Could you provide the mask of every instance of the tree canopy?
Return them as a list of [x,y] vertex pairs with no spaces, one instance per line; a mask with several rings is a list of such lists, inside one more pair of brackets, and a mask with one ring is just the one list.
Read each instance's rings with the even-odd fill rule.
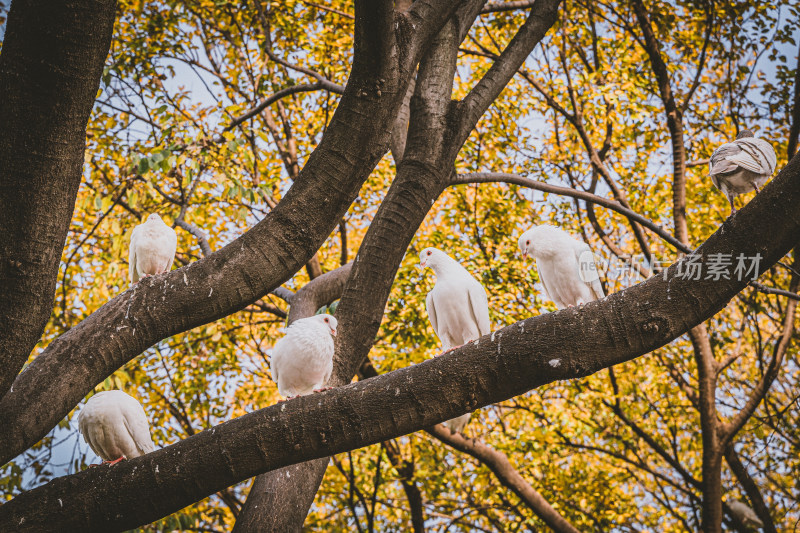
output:
[[[750,531],[730,504],[746,501],[768,531],[788,531],[800,520],[796,480],[799,473],[797,307],[800,284],[800,159],[794,157],[800,132],[800,8],[795,1],[588,1],[292,0],[281,2],[107,0],[0,2],[0,426],[2,531],[519,531]],[[464,265],[487,290],[493,334],[443,355],[424,306],[435,277],[417,267],[420,250],[437,246]],[[518,256],[517,237],[535,223],[557,225],[592,247],[607,298],[560,311],[547,296],[535,266]],[[325,311],[339,319],[331,390],[281,403],[268,366],[271,348],[294,320]],[[143,404],[158,450],[141,458],[89,469],[97,459],[78,435],[77,415],[85,398],[110,388],[125,390]],[[762,192],[741,196],[735,216],[707,175],[710,154],[746,127],[776,148],[779,170]],[[128,245],[133,228],[155,211],[179,234],[175,270],[128,285]],[[464,434],[451,433],[438,423],[474,410]]]

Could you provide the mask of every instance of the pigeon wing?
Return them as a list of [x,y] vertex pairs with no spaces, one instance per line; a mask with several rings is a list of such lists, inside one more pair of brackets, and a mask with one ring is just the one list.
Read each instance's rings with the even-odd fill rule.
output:
[[89,446],[95,454],[103,460],[108,460],[105,453],[100,446],[100,441],[102,441],[104,437],[102,427],[90,427],[86,418],[84,415],[84,411],[82,410],[78,417],[79,429],[84,438],[84,440]]
[[142,407],[138,403],[135,405],[129,404],[125,406],[123,413],[123,423],[135,446],[141,454],[146,454],[156,450],[150,434],[149,427],[145,413]]
[[548,276],[543,274],[543,269],[539,265],[539,260],[537,260],[537,264],[539,276],[539,279],[542,284],[544,288],[545,293],[548,299],[556,303],[557,307],[561,308],[560,302],[557,302],[554,297],[554,293],[548,283]]
[[739,167],[757,174],[764,174],[761,164],[748,153],[743,151],[735,155],[729,156],[725,159]]
[[[725,174],[738,170],[738,164],[730,159],[742,153],[742,149],[736,143],[728,143],[722,145],[714,151],[710,159],[709,166],[709,174],[713,177],[718,174]],[[715,180],[715,185],[719,188],[718,184]]]
[[739,153],[728,155],[726,159],[742,168],[757,174],[766,174],[770,175],[774,172],[776,164],[776,156],[773,148],[769,143],[761,139],[744,138],[735,141],[736,145],[742,150]]
[[489,334],[491,329],[488,307],[488,299],[484,288],[480,283],[473,279],[476,283],[470,283],[468,289],[468,298],[473,319],[477,326],[481,336]]
[[175,257],[177,249],[177,234],[173,228],[166,226],[166,230],[169,231],[171,239],[170,240],[170,254],[171,258],[169,264],[167,268],[167,272],[171,271],[174,264]]
[[584,243],[580,243],[575,249],[575,254],[578,265],[581,278],[591,290],[595,299],[601,299],[606,297],[598,276],[597,268],[593,253],[590,247]]
[[270,360],[270,368],[273,380],[277,385],[279,382],[279,369],[283,353],[284,344],[287,342],[285,336],[277,341],[273,348],[273,351]]
[[435,306],[433,295],[433,290],[429,292],[426,298],[426,307],[429,319],[432,326],[437,336],[442,340],[439,332]]

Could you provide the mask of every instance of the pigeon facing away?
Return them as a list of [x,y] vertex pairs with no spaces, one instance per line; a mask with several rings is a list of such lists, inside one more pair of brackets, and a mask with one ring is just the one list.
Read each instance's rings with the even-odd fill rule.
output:
[[736,517],[741,522],[746,526],[750,527],[761,528],[763,527],[763,523],[749,506],[743,502],[735,499],[734,501],[727,503],[731,511]]
[[78,417],[79,430],[90,447],[105,463],[114,464],[124,459],[131,459],[154,451],[155,447],[151,439],[147,417],[140,403],[131,396],[120,390],[112,390],[97,393],[89,399],[81,410]]
[[171,269],[177,248],[177,236],[175,231],[164,223],[158,214],[152,212],[145,222],[135,227],[131,236],[129,254],[129,273],[131,285],[137,283],[139,279],[151,275],[155,275],[167,272]]
[[[490,333],[490,323],[487,297],[484,287],[460,264],[442,251],[435,248],[425,248],[420,255],[420,267],[431,267],[436,276],[436,282],[433,289],[427,295],[426,306],[430,322],[436,334],[442,342],[443,348],[447,351]],[[468,413],[443,423],[453,432],[461,432],[472,414]]]
[[296,396],[309,394],[322,388],[331,376],[333,367],[334,343],[332,337],[336,335],[337,319],[329,314],[321,314],[294,321],[287,329],[286,335],[275,343],[271,358],[271,373],[281,395],[288,399]]
[[572,306],[578,306],[604,297],[605,295],[599,280],[597,269],[590,247],[559,228],[547,225],[540,225],[532,228],[523,233],[518,242],[519,249],[524,258],[530,255],[536,260],[540,279],[549,298],[561,309]]
[[735,141],[724,144],[715,150],[710,159],[709,166],[709,174],[714,185],[725,194],[731,204],[731,214],[736,212],[734,201],[735,197],[753,190],[757,193],[775,171],[777,161],[774,149],[768,142],[758,138],[749,130],[742,130]]

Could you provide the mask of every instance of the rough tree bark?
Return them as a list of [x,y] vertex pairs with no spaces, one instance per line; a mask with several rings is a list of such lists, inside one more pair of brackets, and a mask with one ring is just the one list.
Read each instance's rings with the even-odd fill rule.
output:
[[[315,492],[302,491],[292,494],[285,487],[295,485],[299,487],[319,485],[322,481],[329,459],[327,457],[310,462],[314,467],[309,467],[307,463],[285,467],[265,475],[257,476],[251,487],[248,498],[234,526],[233,532],[250,531],[280,531],[291,532],[295,524],[302,525],[315,496]],[[352,262],[337,269],[321,275],[304,286],[287,300],[290,305],[288,324],[305,317],[312,316],[322,305],[328,305],[340,297],[352,267]]]
[[[0,530],[31,531],[73,530],[90,531],[122,530],[145,524],[254,474],[398,437],[557,380],[578,378],[649,353],[711,317],[748,284],[748,280],[691,280],[680,276],[685,258],[656,277],[578,309],[572,308],[527,319],[502,329],[440,357],[372,379],[265,408],[217,426],[156,452],[110,467],[95,468],[58,479],[22,495],[0,507]],[[736,217],[732,217],[691,255],[702,259],[716,253],[761,254],[763,268],[769,268],[800,241],[800,158],[796,157]]]
[[389,130],[384,126],[395,118],[420,51],[454,10],[450,2],[439,1],[420,4],[402,16],[394,16],[390,2],[357,2],[354,62],[346,90],[322,140],[279,205],[247,233],[210,256],[168,274],[150,278],[118,296],[49,345],[15,381],[12,390],[0,401],[0,427],[15,428],[0,434],[0,464],[9,460],[45,436],[94,386],[159,340],[226,316],[246,306],[277,287],[304,266],[335,227],[356,196],[361,185],[388,148]]
[[0,353],[0,398],[5,394],[40,338],[51,314],[61,253],[67,235],[82,174],[87,122],[95,100],[105,59],[109,51],[116,9],[116,0],[52,1],[33,0],[26,2],[14,2],[10,8],[0,61],[0,193]]
[[[454,166],[456,156],[480,117],[499,94],[520,66],[556,20],[559,0],[541,0],[531,11],[525,23],[500,57],[462,102],[450,102],[459,44],[465,37],[484,3],[480,0],[471,0],[459,8],[433,41],[419,65],[414,94],[411,99],[409,129],[397,175],[379,209],[362,243],[336,313],[339,323],[332,385],[348,384],[368,354],[374,342],[397,269],[416,231],[436,199],[455,177]],[[302,475],[307,484],[291,482],[277,473],[268,474],[277,478],[269,483],[276,488],[282,479],[284,489],[271,492],[260,491],[249,496],[246,508],[263,510],[282,505],[294,497],[311,503],[316,492],[327,464],[326,460],[309,463],[306,467],[315,472]],[[295,531],[301,529],[302,523],[282,521],[280,530]],[[252,528],[237,531],[257,531],[256,524],[244,510],[238,521],[246,521]],[[248,502],[257,497],[260,503]]]

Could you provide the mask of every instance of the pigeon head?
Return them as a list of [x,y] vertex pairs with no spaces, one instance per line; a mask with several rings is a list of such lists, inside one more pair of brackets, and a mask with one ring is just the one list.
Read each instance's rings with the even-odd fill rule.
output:
[[337,328],[338,324],[337,320],[334,316],[327,314],[321,314],[313,317],[329,329],[330,334],[333,336],[337,336]]
[[524,260],[529,256],[533,256],[535,252],[535,247],[536,235],[538,227],[533,227],[522,234],[518,241],[518,248]]
[[753,138],[754,136],[753,132],[752,131],[748,129],[743,129],[745,130],[741,130],[737,136],[737,140],[745,138]]
[[430,267],[435,271],[438,267],[447,263],[450,258],[446,253],[436,248],[428,247],[423,250],[420,254],[420,267],[423,268]]
[[155,213],[151,213],[147,218],[147,220],[148,222],[157,221],[161,222],[162,220],[159,214]]

